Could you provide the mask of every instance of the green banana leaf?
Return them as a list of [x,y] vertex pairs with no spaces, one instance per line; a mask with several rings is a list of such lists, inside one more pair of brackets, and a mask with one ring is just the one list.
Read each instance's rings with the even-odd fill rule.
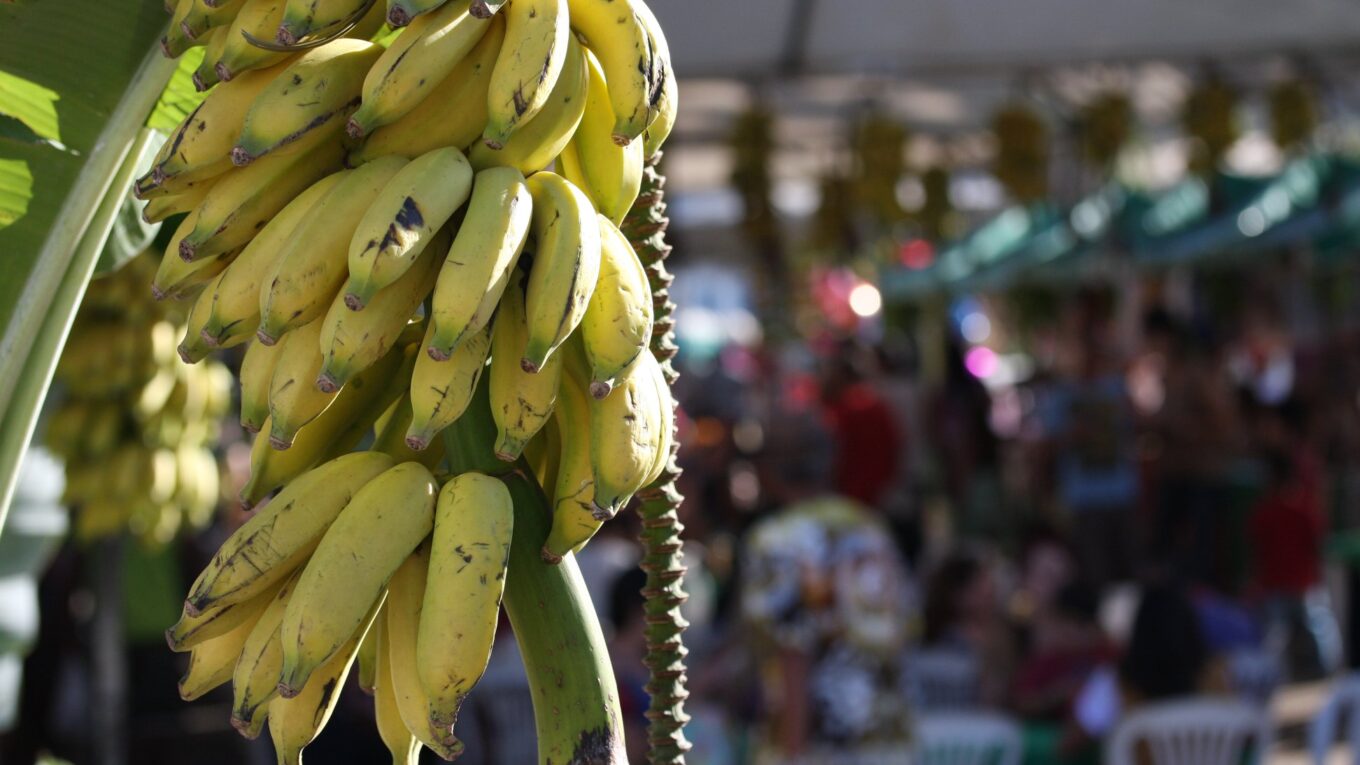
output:
[[[172,125],[199,100],[187,80],[194,62],[165,60],[155,45],[168,20],[161,0],[0,0],[0,529],[12,495],[17,468],[28,443],[74,314],[126,199],[126,178],[155,151],[156,138],[144,129],[150,114],[152,127]],[[145,241],[145,231],[115,238],[125,250]],[[130,253],[114,253],[103,258],[110,266]]]

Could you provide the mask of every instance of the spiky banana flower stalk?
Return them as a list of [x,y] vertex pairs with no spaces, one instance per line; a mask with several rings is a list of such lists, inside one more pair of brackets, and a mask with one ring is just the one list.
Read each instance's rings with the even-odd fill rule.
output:
[[[642,567],[645,572],[646,665],[651,676],[646,688],[651,700],[648,712],[649,761],[653,765],[683,765],[690,746],[683,729],[689,718],[683,707],[687,696],[685,655],[682,633],[687,624],[679,609],[687,597],[683,588],[684,564],[678,508],[683,498],[675,485],[680,472],[675,459],[676,443],[674,439],[668,465],[656,482],[637,494],[643,527],[640,538],[644,547]],[[665,178],[657,168],[662,153],[658,152],[648,159],[639,196],[625,219],[622,227],[646,269],[654,297],[655,320],[651,348],[672,385],[678,375],[671,362],[678,349],[674,340],[674,303],[669,300],[669,286],[673,278],[663,263],[670,251],[664,237],[668,222],[663,190]]]

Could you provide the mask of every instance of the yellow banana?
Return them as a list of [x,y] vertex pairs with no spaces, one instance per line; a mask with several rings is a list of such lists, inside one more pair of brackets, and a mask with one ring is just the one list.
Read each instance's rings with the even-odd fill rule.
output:
[[332,138],[359,100],[364,77],[383,51],[382,47],[367,41],[342,38],[308,51],[293,62],[258,95],[245,115],[241,133],[231,151],[231,161],[238,166],[244,166],[267,154],[286,150],[290,153],[306,150]]
[[360,644],[356,658],[359,672],[357,679],[357,683],[361,691],[371,696],[375,694],[377,671],[377,647],[379,636],[385,622],[385,616],[383,610],[379,609],[373,624]]
[[545,495],[550,501],[555,490],[561,459],[561,440],[556,423],[556,418],[551,417],[540,431],[525,447],[523,455],[540,487],[544,487]]
[[197,0],[179,0],[171,17],[167,31],[161,38],[160,44],[163,54],[168,58],[176,58],[195,45],[195,41],[185,34],[182,23]]
[[292,698],[276,698],[270,702],[268,714],[270,734],[280,765],[301,765],[303,749],[319,735],[331,716],[357,654],[359,644],[370,627],[376,613],[376,607],[361,622],[360,626],[330,658],[315,670],[313,682]]
[[646,28],[634,9],[635,2],[628,0],[568,0],[572,27],[584,35],[586,43],[599,59],[602,70],[601,78],[609,81],[608,92],[599,93],[612,107],[604,112],[612,112],[608,131],[619,144],[629,144],[643,132],[656,116],[656,104],[660,91],[659,76],[664,70]]
[[197,92],[203,92],[216,85],[219,79],[216,73],[215,64],[220,58],[225,47],[230,29],[226,26],[211,29],[207,38],[204,57],[200,65],[191,76],[191,80]]
[[201,333],[208,309],[206,304],[210,302],[212,293],[224,274],[219,273],[206,284],[204,289],[194,301],[186,318],[184,337],[178,347],[179,356],[185,364],[193,364],[205,358],[212,350],[203,340]]
[[493,148],[499,148],[524,123],[530,120],[542,109],[563,69],[570,35],[569,16],[566,0],[517,0],[505,9],[506,25],[506,38],[493,72],[488,95],[488,123],[483,134],[484,140]]
[[[286,484],[296,476],[334,456],[350,451],[369,433],[376,418],[402,393],[410,378],[410,368],[414,361],[414,349],[398,349],[348,384],[325,411],[297,433],[287,451],[273,448],[263,434],[254,440],[251,450],[251,474],[240,495],[241,502],[248,507],[254,505],[275,489]],[[265,432],[272,431],[272,424],[266,419]]]
[[517,459],[534,436],[550,419],[556,399],[561,375],[561,355],[555,353],[535,375],[522,370],[520,360],[527,338],[523,289],[520,277],[517,273],[500,304],[493,326],[489,387],[490,406],[498,434],[494,449],[497,457],[508,462]]
[[[499,479],[472,471],[455,476],[439,493],[436,509],[428,578],[423,600],[417,643],[417,672],[429,704],[428,716],[430,728],[450,747],[458,744],[452,733],[460,705],[485,671],[495,637],[515,516],[508,488]],[[450,641],[448,636],[457,634],[459,639]]]
[[413,158],[433,149],[448,146],[465,149],[480,137],[487,120],[486,102],[491,73],[504,38],[504,20],[497,17],[492,19],[481,40],[425,98],[399,119],[372,130],[361,147],[351,154],[349,162],[353,167],[379,156],[391,154]]
[[424,451],[435,436],[461,416],[470,402],[484,368],[490,345],[490,327],[486,327],[459,345],[449,359],[435,362],[428,354],[419,354],[412,374],[410,391],[412,417],[404,439],[408,447],[417,451]]
[[246,72],[272,66],[290,58],[290,54],[263,49],[250,44],[246,38],[246,34],[261,40],[272,39],[282,19],[285,0],[247,0],[228,29],[228,37],[221,54],[214,66],[218,79],[224,83],[232,81]]
[[583,117],[571,140],[562,151],[559,160],[560,172],[584,191],[600,213],[616,224],[621,223],[639,193],[644,162],[643,141],[632,141],[621,147],[612,138],[614,110],[610,103],[605,77],[593,54],[588,53],[590,83]]
[[598,399],[608,395],[614,380],[638,355],[646,350],[651,340],[653,325],[653,299],[645,270],[626,237],[607,217],[599,216],[601,238],[601,262],[598,281],[580,325],[581,336],[591,371],[590,393]]
[[344,148],[336,141],[331,141],[304,152],[269,156],[228,174],[214,186],[213,191],[197,209],[195,228],[179,242],[177,251],[181,258],[191,261],[244,246],[291,200],[319,179],[339,168]]
[[215,178],[211,178],[190,185],[188,189],[180,193],[157,196],[148,199],[142,210],[142,219],[149,223],[160,222],[171,216],[189,212],[200,204],[212,187]]
[[431,359],[446,360],[464,338],[474,335],[489,323],[526,241],[532,216],[533,202],[523,176],[514,168],[492,168],[476,174],[468,208],[439,274],[431,303],[431,330],[426,347]]
[[487,19],[492,18],[501,7],[505,4],[506,0],[473,0],[470,8],[470,12],[474,17]]
[[386,17],[390,25],[395,28],[403,27],[407,25],[416,17],[422,14],[431,12],[444,4],[447,0],[388,0]]
[[633,0],[636,13],[647,29],[652,46],[660,63],[658,70],[661,91],[656,103],[656,115],[647,128],[644,139],[644,156],[649,158],[659,150],[673,129],[678,107],[678,81],[673,70],[668,45],[661,26],[644,0]]
[[344,173],[332,190],[318,201],[308,218],[294,230],[277,259],[275,267],[261,283],[259,337],[264,343],[274,342],[290,329],[300,326],[322,315],[343,283],[347,268],[346,253],[360,216],[386,183],[406,164],[406,160],[396,157],[384,157]]
[[323,320],[317,319],[287,334],[279,345],[285,346],[271,378],[269,398],[270,447],[280,450],[290,448],[297,432],[325,411],[333,402],[337,395],[337,390],[325,392],[316,389],[315,380],[322,367],[322,352],[320,346]]
[[412,110],[431,93],[480,40],[491,25],[486,21],[468,15],[469,0],[451,0],[432,12],[419,16],[407,26],[372,68],[364,82],[362,104],[349,120],[347,130],[351,138],[360,139],[382,125],[391,124]]
[[648,365],[660,404],[661,423],[660,428],[660,441],[655,460],[647,476],[642,483],[643,487],[650,486],[660,477],[670,460],[675,434],[675,406],[670,387],[659,363]]
[[299,476],[266,506],[261,509],[226,540],[205,569],[186,598],[185,611],[190,615],[248,600],[287,576],[308,557],[326,530],[360,487],[392,466],[393,462],[387,455],[371,452],[361,452],[337,458]]
[[614,389],[606,397],[591,404],[591,461],[595,477],[595,511],[597,517],[611,518],[651,476],[663,441],[663,405],[654,378],[656,362],[650,351],[639,355],[633,365],[623,373]]
[[280,24],[274,37],[278,42],[287,45],[293,45],[303,38],[317,35],[353,21],[358,14],[366,12],[364,0],[287,0]]
[[277,587],[261,593],[248,601],[228,605],[192,616],[182,612],[180,619],[164,632],[171,651],[182,652],[188,651],[208,640],[225,635],[248,621],[254,621],[261,616],[273,598]]
[[279,694],[290,698],[302,691],[312,673],[349,640],[384,592],[393,573],[431,531],[438,486],[428,469],[418,463],[408,462],[395,466],[364,485],[326,531],[298,581],[297,587],[285,610],[281,631],[283,661],[279,684]]
[[412,409],[408,392],[396,402],[389,419],[375,426],[376,435],[371,450],[386,452],[399,462],[416,461],[435,472],[445,455],[445,445],[443,439],[435,439],[422,451],[413,450],[405,442],[405,435],[412,419]]
[[462,745],[447,746],[431,727],[428,720],[429,703],[420,680],[417,659],[418,638],[430,562],[430,545],[422,544],[405,560],[390,580],[386,631],[383,635],[397,712],[409,732],[443,759],[452,760],[462,751]]
[[545,102],[532,118],[521,122],[513,134],[494,147],[485,142],[475,145],[469,153],[469,158],[474,168],[478,170],[497,165],[514,167],[527,174],[540,170],[549,165],[568,143],[579,125],[585,108],[588,80],[583,50],[573,35],[569,37],[561,71]]
[[540,554],[545,561],[556,564],[569,552],[590,539],[603,523],[594,513],[595,480],[591,460],[592,422],[584,359],[577,342],[571,341],[561,354],[566,357],[554,417],[557,432],[560,438],[559,459],[555,481],[551,489],[552,511],[552,525]]
[[211,347],[225,347],[224,343],[230,338],[242,335],[253,337],[258,327],[261,285],[266,274],[272,270],[293,232],[308,218],[318,202],[339,182],[343,175],[336,172],[317,181],[291,201],[265,225],[224,272],[218,282],[204,293],[210,295],[210,303],[202,330],[203,340]]
[[269,393],[273,371],[279,360],[283,346],[279,344],[271,346],[256,341],[249,344],[243,357],[239,373],[241,386],[240,401],[241,426],[249,433],[258,433],[269,415]]
[[334,391],[387,354],[399,338],[424,299],[429,293],[449,239],[446,227],[436,235],[428,248],[418,256],[413,266],[394,282],[379,290],[365,309],[357,313],[344,306],[344,297],[338,293],[322,322],[320,345],[323,355],[323,363],[313,384],[322,391]]
[[[152,295],[156,300],[179,299],[201,287],[226,268],[239,251],[232,249],[188,262],[176,257],[168,249],[166,256],[162,258],[151,284]],[[183,237],[193,234],[191,230],[198,221],[199,208],[195,208],[183,221],[171,240],[171,244],[184,241]]]
[[350,243],[348,254],[349,278],[344,290],[344,303],[352,310],[362,310],[376,292],[397,281],[412,265],[438,231],[467,199],[472,185],[473,171],[459,148],[446,147],[418,156],[394,175],[379,193],[361,219]]
[[396,694],[393,686],[391,666],[386,645],[386,614],[380,614],[370,631],[370,636],[376,636],[374,647],[375,678],[373,688],[375,703],[375,717],[380,736],[391,753],[393,765],[418,765],[421,744],[419,739],[410,732],[401,717]]
[[264,723],[268,708],[267,703],[276,696],[278,676],[281,668],[281,645],[279,641],[279,629],[285,608],[295,588],[298,576],[296,572],[279,583],[242,646],[239,658],[235,665],[232,678],[233,698],[230,722],[233,727],[245,737],[251,739],[258,737]]
[[529,177],[527,184],[534,200],[534,211],[531,229],[534,257],[526,288],[526,309],[528,336],[522,359],[525,370],[535,374],[557,347],[571,334],[583,317],[597,281],[600,267],[600,235],[597,215],[588,198],[575,186],[560,176],[549,172],[541,172]]
[[216,28],[229,25],[243,4],[243,0],[228,0],[211,6],[202,0],[194,0],[187,12],[180,22],[180,26],[186,37],[201,44],[206,42],[206,34]]
[[181,698],[187,701],[196,699],[230,680],[242,646],[259,616],[258,611],[252,619],[248,619],[224,634],[201,643],[192,649],[187,672],[179,681],[178,687]]

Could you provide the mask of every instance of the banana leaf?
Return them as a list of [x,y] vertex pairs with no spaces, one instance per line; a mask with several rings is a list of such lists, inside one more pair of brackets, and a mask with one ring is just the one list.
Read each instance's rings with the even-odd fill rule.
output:
[[155,44],[168,20],[161,0],[0,0],[0,528],[12,495],[17,468],[28,443],[76,309],[126,196],[124,180],[156,140],[143,129],[154,109],[153,125],[173,124],[195,101],[183,70],[176,78],[180,85],[167,91],[167,82],[189,63],[164,60]]

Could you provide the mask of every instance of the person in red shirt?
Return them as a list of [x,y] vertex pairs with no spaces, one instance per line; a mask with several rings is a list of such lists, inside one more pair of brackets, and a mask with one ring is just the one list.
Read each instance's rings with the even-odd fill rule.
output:
[[821,393],[823,416],[835,442],[835,459],[832,478],[837,492],[871,507],[880,507],[884,492],[897,478],[895,473],[899,463],[900,437],[896,428],[897,417],[885,400],[864,379],[856,364],[854,348],[843,348],[829,363],[822,380]]

